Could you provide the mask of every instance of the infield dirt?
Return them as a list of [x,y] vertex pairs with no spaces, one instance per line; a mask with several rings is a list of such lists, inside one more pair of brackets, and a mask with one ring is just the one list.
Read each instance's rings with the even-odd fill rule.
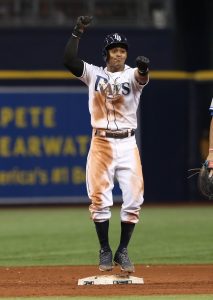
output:
[[[213,294],[213,265],[136,265],[136,271],[133,275],[137,277],[143,277],[145,283],[141,285],[124,284],[120,285],[92,285],[78,286],[78,279],[98,275],[104,275],[98,270],[97,266],[84,266],[80,266],[24,267],[0,267],[0,296],[6,297],[23,296],[77,296],[130,295],[148,295],[203,294]],[[120,274],[119,270],[117,267],[111,272],[105,275]]]

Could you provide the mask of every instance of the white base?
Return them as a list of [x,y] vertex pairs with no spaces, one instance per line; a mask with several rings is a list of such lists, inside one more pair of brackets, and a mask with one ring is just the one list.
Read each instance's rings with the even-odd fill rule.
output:
[[128,275],[123,275],[120,274],[116,275],[100,275],[89,277],[83,278],[78,280],[78,285],[103,285],[122,284],[144,284],[144,282],[143,278],[136,277]]

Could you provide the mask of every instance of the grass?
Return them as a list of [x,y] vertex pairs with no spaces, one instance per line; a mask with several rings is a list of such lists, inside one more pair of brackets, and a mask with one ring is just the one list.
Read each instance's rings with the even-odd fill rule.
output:
[[[72,207],[53,207],[51,208],[2,208],[0,211],[0,237],[1,241],[0,254],[0,266],[61,265],[82,265],[86,264],[90,265],[97,264],[99,246],[96,235],[94,226],[90,219],[87,207],[80,208]],[[212,239],[213,217],[213,210],[211,205],[209,206],[189,206],[153,207],[143,206],[141,213],[141,221],[137,224],[129,249],[130,255],[135,264],[186,264],[213,263],[213,246]],[[112,218],[110,222],[110,242],[113,250],[115,250],[119,240],[120,230],[119,209],[115,207],[112,211]]]

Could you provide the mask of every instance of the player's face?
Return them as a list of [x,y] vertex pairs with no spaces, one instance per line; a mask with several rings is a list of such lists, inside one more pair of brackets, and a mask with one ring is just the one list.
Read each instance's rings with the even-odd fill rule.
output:
[[125,62],[127,57],[127,53],[126,49],[120,47],[116,47],[109,50],[108,49],[108,54],[107,69],[112,72],[122,71],[124,68]]

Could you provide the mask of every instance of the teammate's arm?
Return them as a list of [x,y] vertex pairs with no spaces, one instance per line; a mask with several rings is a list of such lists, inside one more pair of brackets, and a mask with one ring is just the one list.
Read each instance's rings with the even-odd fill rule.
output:
[[78,17],[77,22],[74,28],[72,35],[67,44],[65,49],[64,58],[64,63],[65,67],[69,69],[75,76],[80,77],[83,73],[84,66],[84,62],[78,57],[78,49],[79,41],[86,27],[88,27],[92,20],[92,17],[85,16],[82,16]]
[[142,56],[138,56],[136,59],[137,70],[136,68],[135,73],[135,77],[137,81],[141,84],[146,84],[148,80],[149,66],[149,59],[146,57]]
[[208,162],[209,160],[209,164],[210,168],[213,168],[213,117],[212,117],[210,125],[209,136],[209,153],[207,159]]

